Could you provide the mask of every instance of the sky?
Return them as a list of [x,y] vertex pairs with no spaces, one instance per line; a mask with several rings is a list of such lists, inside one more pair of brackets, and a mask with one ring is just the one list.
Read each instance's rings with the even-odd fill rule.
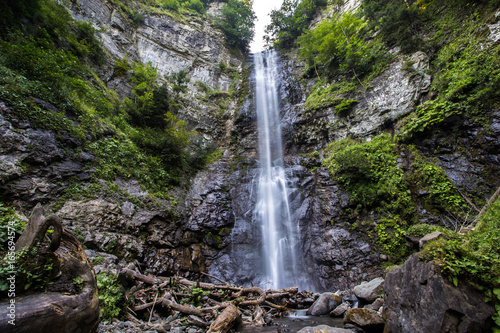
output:
[[253,40],[250,44],[250,51],[253,53],[259,52],[264,50],[265,46],[263,39],[265,28],[270,22],[269,14],[271,10],[280,8],[283,0],[253,0],[253,10],[257,18],[255,22],[255,35]]

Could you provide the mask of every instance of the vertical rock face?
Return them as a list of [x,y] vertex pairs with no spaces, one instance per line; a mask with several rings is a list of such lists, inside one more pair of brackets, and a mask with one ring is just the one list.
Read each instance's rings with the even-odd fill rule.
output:
[[466,332],[490,332],[492,323],[490,318],[495,312],[493,307],[485,303],[485,296],[465,286],[455,287],[435,271],[434,264],[430,262],[420,262],[417,254],[413,254],[402,266],[391,271],[386,276],[384,287],[384,294],[385,302],[384,315],[386,319],[386,332],[442,333],[447,332],[451,333]]

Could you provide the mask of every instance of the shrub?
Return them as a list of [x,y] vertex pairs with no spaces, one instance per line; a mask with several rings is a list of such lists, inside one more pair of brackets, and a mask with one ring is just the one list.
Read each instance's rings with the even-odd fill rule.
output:
[[243,50],[247,50],[250,42],[251,42],[254,34],[254,24],[255,16],[249,4],[243,1],[237,0],[228,0],[227,4],[222,9],[222,18],[217,20],[216,25],[225,33],[227,45],[237,47]]

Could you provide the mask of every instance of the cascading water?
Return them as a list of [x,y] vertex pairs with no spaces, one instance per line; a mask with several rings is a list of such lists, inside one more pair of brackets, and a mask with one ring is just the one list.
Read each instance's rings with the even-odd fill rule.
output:
[[254,219],[256,223],[260,223],[262,236],[262,279],[261,284],[269,288],[281,288],[301,284],[299,280],[303,277],[301,254],[299,225],[292,220],[289,207],[287,183],[283,161],[282,143],[279,112],[280,104],[278,89],[279,66],[278,55],[274,50],[254,54],[255,82],[255,100],[258,122],[260,174],[258,181],[257,201],[254,213]]

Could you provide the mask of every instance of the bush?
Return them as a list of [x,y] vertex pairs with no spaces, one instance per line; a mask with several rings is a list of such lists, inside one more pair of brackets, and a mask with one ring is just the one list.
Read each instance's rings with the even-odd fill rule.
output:
[[203,4],[200,0],[190,0],[188,5],[188,9],[189,8],[201,14],[204,14],[205,12],[205,8]]
[[218,19],[215,25],[224,31],[226,37],[226,41],[229,46],[234,46],[246,51],[254,35],[254,24],[255,16],[249,4],[243,1],[237,0],[228,0],[227,4],[222,9],[222,19]]
[[326,0],[305,0],[301,1],[295,0],[284,0],[280,9],[271,11],[271,22],[266,28],[266,39],[268,43],[271,43],[278,48],[284,49],[288,49],[292,47],[297,39],[308,27],[318,10],[326,6],[327,2]]
[[162,0],[161,4],[163,8],[165,8],[175,12],[179,12],[180,6],[180,4],[178,0]]

